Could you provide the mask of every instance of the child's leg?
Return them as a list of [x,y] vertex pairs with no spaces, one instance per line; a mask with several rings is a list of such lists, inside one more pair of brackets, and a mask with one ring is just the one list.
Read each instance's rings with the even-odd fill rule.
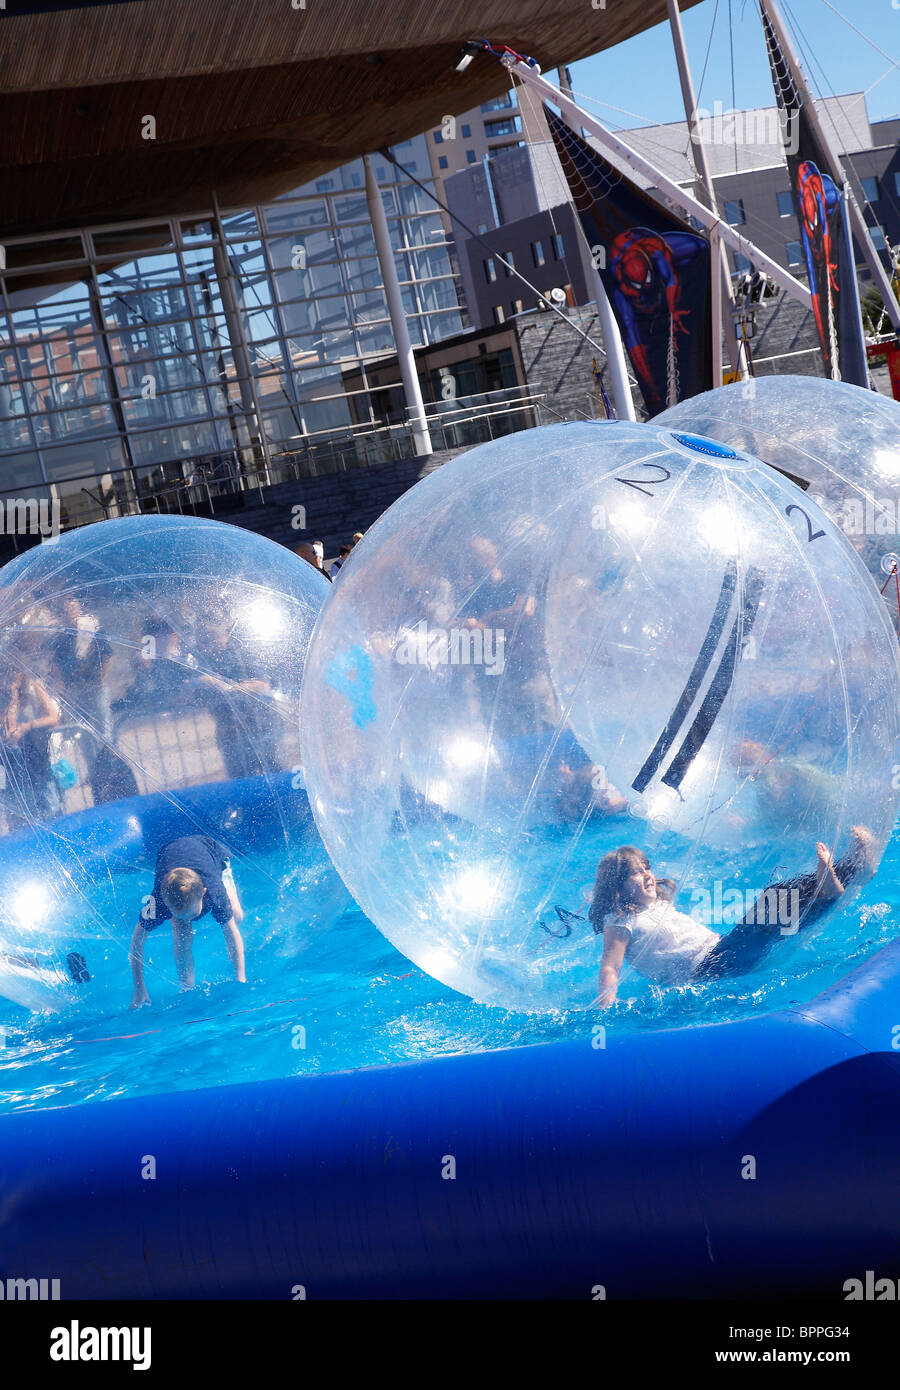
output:
[[870,875],[874,870],[873,848],[874,837],[866,827],[853,826],[851,850],[835,864],[829,851],[820,841],[816,846],[818,863],[815,871],[773,885],[762,894],[749,914],[717,943],[700,963],[695,972],[695,978],[715,978],[748,973],[760,965],[780,935],[791,935],[820,918],[852,881]]
[[778,936],[777,931],[767,925],[759,925],[745,920],[735,926],[717,942],[694,970],[694,979],[705,979],[744,975],[757,968],[767,956]]
[[194,964],[192,950],[193,930],[191,924],[173,919],[173,940],[176,968],[182,989],[193,989],[195,981]]

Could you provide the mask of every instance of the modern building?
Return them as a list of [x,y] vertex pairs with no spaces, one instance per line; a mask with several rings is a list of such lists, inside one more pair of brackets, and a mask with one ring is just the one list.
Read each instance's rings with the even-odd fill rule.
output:
[[[74,232],[8,239],[0,292],[0,471],[7,496],[53,496],[61,502],[63,525],[117,513],[184,482],[239,462],[242,472],[274,474],[280,457],[354,439],[362,428],[385,424],[392,411],[367,378],[367,364],[396,351],[366,197],[363,162],[359,159],[265,204],[213,213],[81,228]],[[390,160],[374,161],[412,346],[432,344],[459,334],[465,325],[443,225],[425,191],[398,175]],[[425,140],[421,135],[393,151],[408,167],[429,177]]]

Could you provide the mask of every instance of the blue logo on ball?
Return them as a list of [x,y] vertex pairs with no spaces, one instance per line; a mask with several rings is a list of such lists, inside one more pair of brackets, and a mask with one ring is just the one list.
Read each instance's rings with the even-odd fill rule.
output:
[[734,459],[738,457],[737,453],[728,447],[710,439],[692,434],[679,434],[672,435],[676,442],[696,452],[714,457]]

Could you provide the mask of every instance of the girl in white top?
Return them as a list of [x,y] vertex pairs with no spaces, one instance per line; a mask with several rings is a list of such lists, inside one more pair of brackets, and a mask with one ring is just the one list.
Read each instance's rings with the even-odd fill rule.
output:
[[[869,877],[874,870],[873,834],[863,826],[853,826],[851,851],[836,864],[824,843],[816,843],[817,870],[769,887],[742,921],[722,936],[674,907],[675,883],[655,877],[645,853],[633,846],[624,846],[606,855],[599,863],[589,917],[596,933],[603,936],[604,946],[600,968],[598,1004],[604,1008],[615,1002],[621,969],[625,960],[643,975],[663,987],[727,975],[741,975],[757,967],[779,937],[778,907],[789,900],[784,895],[793,891],[792,912],[793,932],[820,917],[853,879]],[[776,908],[776,921],[771,920],[771,908]]]

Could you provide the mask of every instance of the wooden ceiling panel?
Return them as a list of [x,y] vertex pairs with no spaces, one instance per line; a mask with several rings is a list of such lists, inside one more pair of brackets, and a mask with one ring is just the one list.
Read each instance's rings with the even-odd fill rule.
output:
[[[224,206],[266,200],[378,147],[403,140],[505,91],[507,75],[490,56],[477,58],[462,76],[453,70],[458,50],[472,34],[472,0],[307,0],[306,10],[295,10],[282,0],[145,0],[60,8],[37,14],[16,14],[13,0],[0,23],[0,236],[10,237],[129,217],[190,213],[208,208],[213,188]],[[480,0],[477,34],[533,55],[547,68],[599,51],[665,19],[665,0],[610,0],[609,10],[594,9],[588,0]],[[142,118],[150,114],[156,119],[156,140],[142,139]]]

